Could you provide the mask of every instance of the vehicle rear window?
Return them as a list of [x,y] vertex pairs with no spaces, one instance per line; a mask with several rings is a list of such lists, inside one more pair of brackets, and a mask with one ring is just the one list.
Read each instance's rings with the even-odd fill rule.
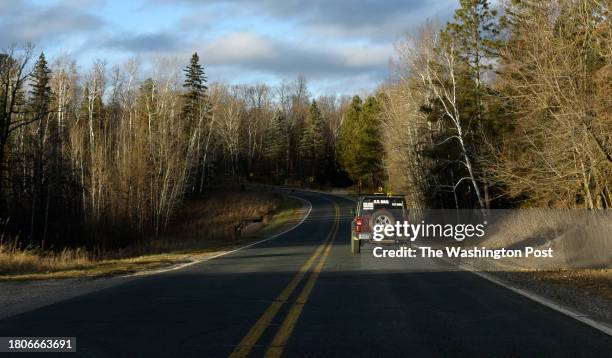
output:
[[402,210],[405,206],[403,198],[394,198],[382,197],[380,198],[364,198],[362,202],[362,210],[367,211],[373,210],[372,211],[383,209],[391,210],[396,209]]

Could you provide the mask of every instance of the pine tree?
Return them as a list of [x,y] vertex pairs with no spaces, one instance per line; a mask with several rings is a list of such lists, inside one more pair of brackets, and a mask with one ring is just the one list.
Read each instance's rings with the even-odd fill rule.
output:
[[372,96],[367,99],[363,105],[359,120],[359,124],[356,129],[356,154],[358,165],[354,166],[354,176],[366,184],[367,182],[372,189],[382,185],[384,181],[382,163],[384,151],[383,152],[381,133],[379,114],[381,110],[377,98]]
[[189,65],[184,69],[185,79],[183,86],[187,91],[183,96],[185,100],[183,108],[183,116],[186,120],[184,129],[187,129],[194,125],[204,128],[208,128],[208,134],[198,136],[199,141],[196,146],[196,159],[193,161],[194,171],[189,174],[191,184],[190,186],[192,191],[196,191],[203,192],[206,180],[207,162],[210,136],[212,129],[212,124],[204,123],[203,119],[207,119],[210,110],[207,97],[207,93],[208,87],[206,86],[207,78],[205,74],[203,66],[199,63],[199,57],[196,51],[191,57]]
[[265,143],[267,143],[267,147],[265,150],[266,157],[274,163],[276,172],[278,175],[280,172],[280,168],[284,168],[283,162],[286,160],[286,156],[288,136],[288,130],[285,116],[284,115],[281,110],[277,110],[272,119],[270,125],[266,132],[266,138]]
[[191,57],[189,65],[184,69],[185,79],[183,86],[187,91],[184,96],[185,100],[185,105],[183,109],[183,114],[192,119],[197,117],[203,108],[203,103],[206,98],[206,95],[208,87],[206,86],[207,78],[205,74],[203,66],[199,62],[199,57],[196,51]]
[[357,158],[356,136],[356,132],[359,125],[362,108],[362,99],[358,96],[354,96],[351,104],[343,119],[340,131],[339,156],[342,166],[352,180],[358,181],[355,174],[360,165]]
[[446,28],[442,33],[443,37],[445,41],[452,41],[455,49],[462,63],[467,65],[469,72],[478,85],[480,85],[482,71],[489,70],[492,68],[492,64],[486,60],[495,57],[499,46],[499,42],[497,38],[499,31],[496,19],[497,12],[490,9],[488,0],[460,0],[461,7],[455,11],[454,21],[448,23]]
[[379,117],[380,106],[376,97],[370,97],[363,103],[360,97],[355,96],[342,124],[340,138],[340,157],[342,164],[348,175],[354,182],[360,185],[366,185],[373,188],[381,185],[384,180],[383,176],[382,163],[383,152]]
[[299,152],[301,159],[307,163],[306,167],[312,176],[316,176],[319,172],[322,166],[322,161],[325,154],[325,146],[323,134],[323,120],[319,109],[315,100],[313,100],[309,108],[309,111],[305,121],[299,146]]
[[48,114],[49,110],[49,105],[51,100],[50,75],[51,72],[48,67],[47,62],[43,53],[41,53],[34,67],[32,75],[32,79],[31,102],[32,112],[38,120],[40,119]]
[[[48,211],[42,211],[46,208],[48,210],[49,204],[50,196],[48,185],[49,180],[47,171],[48,161],[58,154],[49,152],[49,134],[50,130],[49,125],[51,121],[48,120],[49,108],[52,95],[49,83],[50,79],[50,71],[48,68],[44,53],[41,53],[34,67],[32,75],[32,89],[30,93],[30,109],[32,120],[38,124],[35,138],[33,138],[34,156],[34,169],[32,181],[33,185],[32,195],[31,222],[30,233],[31,237],[41,235],[43,240],[45,239],[47,226]],[[42,225],[37,224],[42,221]]]

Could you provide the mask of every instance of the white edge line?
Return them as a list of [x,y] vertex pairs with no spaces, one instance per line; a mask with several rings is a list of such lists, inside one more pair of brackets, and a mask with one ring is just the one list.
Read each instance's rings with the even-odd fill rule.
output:
[[[441,259],[444,261],[452,264],[462,269],[480,277],[490,282],[494,283],[531,300],[572,318],[600,331],[612,337],[612,327],[602,322],[592,319],[585,315],[570,308],[565,307],[542,296],[524,289],[519,288],[509,284],[500,279],[496,278],[489,274],[478,271],[466,265],[456,263],[446,259]],[[420,246],[413,243],[413,246],[420,247]]]
[[146,276],[177,270],[214,259],[223,256],[260,244],[269,241],[273,240],[293,230],[302,224],[309,216],[312,210],[312,203],[305,199],[289,194],[288,196],[295,198],[307,204],[308,208],[305,214],[300,221],[293,226],[286,230],[261,240],[242,246],[232,250],[223,252],[203,259],[193,261],[163,269],[148,271],[142,271],[120,277],[125,277]]
[[[486,273],[476,271],[470,268],[467,268],[468,271],[491,282],[501,286],[529,299],[579,321],[596,329],[612,337],[612,328],[606,324],[592,319],[587,316],[567,307],[565,307],[542,296],[508,284]],[[462,265],[458,265],[462,268],[467,269]]]

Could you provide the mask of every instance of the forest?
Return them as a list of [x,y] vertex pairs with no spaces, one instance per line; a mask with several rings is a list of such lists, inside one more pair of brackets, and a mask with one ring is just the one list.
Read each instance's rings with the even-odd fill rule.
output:
[[0,51],[0,212],[2,237],[17,237],[23,245],[111,247],[125,246],[137,236],[161,234],[185,198],[204,196],[216,185],[251,182],[320,188],[351,187],[364,192],[378,187],[405,196],[412,208],[503,208],[536,207],[607,209],[612,206],[612,25],[609,0],[508,1],[494,7],[486,0],[462,0],[452,19],[443,24],[433,19],[397,42],[391,77],[368,96],[313,96],[303,75],[274,85],[207,83],[206,53],[195,53],[186,61],[160,57],[145,63],[135,59],[113,66],[100,59],[84,69],[69,56],[47,59],[43,51],[31,45],[17,45]]

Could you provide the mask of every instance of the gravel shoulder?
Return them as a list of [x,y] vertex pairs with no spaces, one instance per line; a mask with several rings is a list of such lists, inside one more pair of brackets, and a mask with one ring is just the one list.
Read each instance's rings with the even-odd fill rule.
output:
[[497,264],[493,259],[474,259],[467,261],[455,260],[450,261],[475,271],[484,272],[495,277],[510,286],[531,292],[543,297],[561,306],[566,307],[585,316],[612,327],[612,269],[571,269],[547,271],[543,270],[521,270],[513,269]]
[[489,273],[516,287],[521,288],[545,297],[554,302],[571,309],[591,318],[612,326],[612,269],[586,269],[582,270],[574,269],[572,270],[550,271],[528,271],[520,272],[494,271]]

